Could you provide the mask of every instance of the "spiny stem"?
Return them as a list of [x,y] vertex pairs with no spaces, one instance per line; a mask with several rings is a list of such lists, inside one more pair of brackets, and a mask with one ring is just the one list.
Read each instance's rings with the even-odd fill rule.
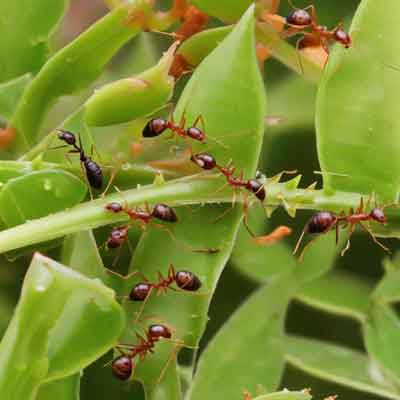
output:
[[[223,191],[219,191],[223,183],[222,177],[215,175],[201,174],[179,179],[160,185],[148,185],[137,189],[133,189],[81,204],[71,209],[28,222],[10,229],[0,232],[0,253],[54,239],[69,234],[118,222],[126,221],[126,216],[111,213],[105,210],[105,205],[113,201],[121,202],[126,201],[130,207],[143,205],[146,201],[150,203],[164,202],[172,206],[178,206],[192,204],[230,203],[232,199],[232,191],[229,187]],[[284,204],[288,210],[303,209],[330,210],[336,212],[358,206],[361,195],[357,193],[346,193],[342,192],[328,193],[322,190],[297,189],[298,178],[284,183],[267,183],[267,198],[265,202],[265,207],[276,207]],[[400,229],[400,220],[390,224],[391,231],[386,235],[399,235]],[[238,200],[243,201],[239,195]]]

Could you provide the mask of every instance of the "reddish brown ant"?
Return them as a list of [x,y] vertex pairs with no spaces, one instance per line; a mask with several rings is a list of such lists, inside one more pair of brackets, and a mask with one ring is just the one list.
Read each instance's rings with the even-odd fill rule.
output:
[[[137,355],[142,362],[148,353],[153,353],[155,345],[161,338],[169,339],[173,336],[170,330],[166,325],[158,324],[154,324],[149,326],[146,334],[146,338],[136,333],[139,343],[135,345],[118,345],[117,348],[122,354],[122,355],[114,359],[111,364],[114,376],[121,380],[125,380],[129,379],[134,371],[135,365],[133,360]],[[128,353],[123,349],[129,349]]]
[[167,276],[165,277],[158,271],[158,282],[154,283],[149,282],[147,279],[143,282],[137,283],[132,289],[129,295],[129,299],[133,301],[142,301],[146,300],[153,290],[157,290],[157,295],[167,292],[168,289],[172,289],[171,286],[174,282],[180,289],[193,292],[201,288],[201,282],[199,278],[191,272],[183,270],[176,271],[173,265],[171,264],[168,270]]
[[[145,230],[147,225],[152,222],[153,219],[157,219],[164,222],[173,223],[177,222],[178,218],[174,210],[170,207],[164,204],[156,204],[151,211],[147,201],[145,204],[145,210],[139,208],[133,209],[129,208],[127,204],[123,205],[117,202],[113,202],[105,205],[105,209],[114,213],[119,213],[123,212],[128,215],[132,222],[139,221],[143,230]],[[120,247],[128,238],[129,225],[125,225],[113,229],[108,238],[106,244],[109,249]],[[186,245],[177,241],[172,231],[161,224],[157,224],[153,223],[152,225],[167,232],[174,241],[186,248]],[[220,249],[208,248],[202,249],[191,249],[192,252],[212,254],[218,253]]]
[[[243,188],[252,193],[262,202],[265,198],[266,194],[264,186],[260,181],[256,179],[252,179],[246,180],[243,177],[243,170],[238,177],[234,175],[236,168],[237,167],[233,166],[231,161],[224,167],[218,165],[215,159],[211,154],[205,153],[199,153],[191,156],[191,161],[204,170],[211,170],[215,168],[223,175],[224,175],[227,181],[227,185],[231,186],[236,189],[237,188]],[[223,190],[224,187],[219,190]]]
[[[320,45],[328,55],[329,53],[329,44],[332,42],[338,42],[346,48],[350,48],[352,41],[350,35],[344,31],[342,24],[339,24],[331,30],[330,30],[325,26],[318,24],[316,10],[314,4],[302,9],[297,8],[292,5],[294,9],[286,18],[287,30],[283,33],[283,37],[288,37],[299,34],[304,36],[298,41],[297,46],[299,48],[305,47],[309,45]],[[311,29],[311,32],[305,31],[307,28]],[[311,14],[306,10],[311,9]]]
[[[384,213],[384,208],[375,207],[369,212],[364,212],[364,204],[362,196],[359,205],[355,212],[352,207],[347,215],[337,215],[333,213],[325,211],[314,214],[304,228],[294,249],[293,254],[296,254],[303,238],[306,233],[315,234],[324,234],[334,228],[336,231],[336,244],[339,240],[339,234],[340,224],[344,223],[343,227],[348,227],[348,239],[345,247],[341,252],[342,257],[350,247],[350,240],[357,224],[358,224],[370,235],[374,242],[384,250],[390,253],[389,249],[376,239],[370,228],[362,223],[365,222],[374,221],[381,224],[387,224],[387,219]],[[308,242],[301,252],[300,261],[303,260],[305,249],[312,243],[320,237],[318,236],[309,242]]]
[[[149,121],[148,122],[143,129],[142,133],[143,137],[148,138],[155,137],[161,135],[165,130],[169,129],[175,134],[180,137],[189,138],[205,143],[206,136],[204,132],[204,121],[201,115],[197,117],[192,126],[185,128],[186,123],[186,119],[183,114],[179,124],[175,123],[171,113],[171,120],[160,118],[154,118]],[[203,130],[197,128],[197,125],[200,121],[203,125]]]

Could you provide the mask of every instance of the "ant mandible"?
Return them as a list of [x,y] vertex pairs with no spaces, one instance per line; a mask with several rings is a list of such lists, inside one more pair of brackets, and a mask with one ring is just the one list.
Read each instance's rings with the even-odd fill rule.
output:
[[[297,48],[303,48],[312,45],[318,45],[322,46],[326,53],[329,54],[329,42],[338,42],[346,48],[351,47],[352,41],[350,35],[344,31],[342,24],[339,24],[330,31],[326,26],[318,24],[316,10],[314,5],[311,5],[303,9],[295,8],[290,0],[289,2],[294,9],[286,18],[286,24],[288,27],[286,31],[282,36],[287,37],[293,36],[301,33],[303,36],[297,43]],[[310,33],[304,30],[308,28],[312,29]],[[311,14],[306,10],[311,9]]]
[[[136,333],[139,343],[135,345],[118,345],[117,348],[122,354],[122,355],[114,359],[111,364],[113,373],[115,377],[121,380],[128,380],[134,371],[135,365],[133,360],[137,355],[142,362],[148,353],[153,353],[155,345],[161,338],[170,339],[172,336],[170,329],[165,325],[161,324],[154,324],[149,326],[146,334],[146,338]],[[128,352],[123,351],[123,348],[131,350]]]
[[[339,240],[339,235],[340,223],[344,223],[343,227],[348,226],[348,239],[345,247],[341,252],[342,257],[350,247],[350,240],[357,224],[358,224],[371,236],[372,240],[384,250],[390,253],[389,249],[377,240],[370,228],[366,226],[363,222],[374,221],[381,224],[387,224],[387,219],[384,213],[384,208],[375,207],[369,212],[364,212],[364,204],[362,196],[359,205],[355,212],[352,207],[347,215],[337,215],[327,211],[319,212],[313,215],[309,221],[305,226],[294,249],[293,254],[296,254],[303,238],[306,233],[313,234],[324,234],[334,228],[336,231],[336,244]],[[308,242],[300,254],[300,261],[303,260],[305,249],[320,237],[318,236],[309,242]]]
[[80,157],[80,161],[83,166],[85,170],[86,176],[90,186],[95,189],[101,189],[103,182],[103,173],[101,167],[88,156],[84,152],[82,147],[80,135],[79,138],[79,146],[76,142],[76,136],[71,132],[64,130],[58,129],[59,134],[58,138],[67,144],[56,148],[60,148],[70,146],[74,148],[67,153],[78,153]]

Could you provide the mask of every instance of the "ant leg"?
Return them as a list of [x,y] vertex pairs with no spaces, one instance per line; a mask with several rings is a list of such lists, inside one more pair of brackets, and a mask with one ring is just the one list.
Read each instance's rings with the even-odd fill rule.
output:
[[149,299],[151,295],[153,290],[153,286],[151,286],[149,291],[146,297],[143,301],[137,313],[136,312],[136,317],[134,321],[136,323],[138,323],[146,305],[148,300]]
[[351,237],[354,232],[355,228],[356,225],[354,223],[349,225],[349,230],[348,239],[345,247],[341,252],[341,256],[345,256],[344,255],[350,247],[350,241]]
[[318,240],[320,235],[318,235],[309,242],[305,245],[299,257],[299,261],[302,262],[304,259],[304,255],[305,251],[307,248],[308,247],[317,240]]
[[109,182],[108,182],[106,187],[103,192],[102,192],[100,196],[102,197],[106,197],[105,196],[109,190],[120,168],[121,167],[114,167],[110,177]]
[[339,228],[339,219],[336,223],[335,229],[336,233],[336,245],[338,244],[339,240],[340,231],[339,230],[340,226]]
[[81,171],[85,181],[88,187],[89,192],[91,200],[95,199],[94,198],[91,186],[86,174],[85,170],[83,166],[83,162],[80,162]]
[[304,75],[304,70],[302,60],[301,61],[300,45],[302,41],[303,39],[304,41],[304,36],[300,38],[296,41],[296,51],[297,59],[299,66],[301,74],[302,75]]
[[234,189],[231,206],[228,208],[220,215],[216,218],[214,219],[214,223],[216,223],[224,217],[230,212],[234,209],[236,200],[236,193]]
[[254,232],[251,229],[248,223],[248,211],[250,204],[248,200],[248,199],[247,195],[244,200],[243,209],[244,216],[243,219],[243,223],[250,236],[253,238],[256,238],[256,236]]
[[362,213],[364,210],[364,203],[363,196],[361,196],[359,205],[357,209],[356,208],[356,213]]
[[299,248],[305,234],[308,228],[308,224],[306,224],[302,231],[300,236],[298,240],[292,253],[292,255],[295,255],[297,252]]
[[178,351],[180,346],[178,345],[172,350],[170,355],[167,360],[165,365],[161,371],[160,375],[156,382],[156,384],[159,384],[162,380],[170,364],[174,358],[176,358]]
[[390,254],[391,254],[391,252],[389,248],[388,248],[379,241],[378,240],[373,233],[370,228],[366,227],[365,225],[360,222],[361,227],[368,233],[376,244],[382,248],[382,249]]

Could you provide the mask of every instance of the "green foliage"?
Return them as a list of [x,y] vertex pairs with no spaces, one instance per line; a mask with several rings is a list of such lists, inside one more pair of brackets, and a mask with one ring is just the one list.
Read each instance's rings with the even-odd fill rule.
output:
[[[291,251],[305,224],[301,210],[347,212],[375,194],[389,221],[386,225],[371,223],[372,232],[381,237],[400,238],[400,215],[397,204],[399,189],[397,94],[400,62],[397,42],[399,2],[362,0],[355,13],[356,0],[333,5],[315,0],[318,23],[334,27],[339,19],[355,17],[351,23],[352,45],[348,50],[334,44],[326,66],[289,40],[285,40],[264,16],[279,0],[188,1],[212,18],[205,29],[171,46],[154,33],[138,34],[148,30],[179,30],[188,18],[185,2],[174,0],[161,6],[155,0],[105,1],[110,10],[68,44],[49,55],[48,44],[65,10],[66,1],[25,1],[21,3],[1,2],[0,111],[2,127],[16,128],[16,139],[6,149],[7,129],[0,129],[0,146],[5,147],[0,162],[0,254],[8,256],[0,259],[0,331],[5,332],[0,345],[0,397],[9,400],[164,399],[311,400],[310,386],[317,399],[336,392],[344,399],[400,399],[400,324],[397,303],[400,298],[399,254],[385,258],[370,237],[354,235],[347,257],[339,257],[348,231],[341,228],[338,244],[334,232],[323,234],[306,251],[303,263]],[[116,380],[109,365],[123,350],[119,343],[134,347],[154,322],[169,327],[172,339],[154,341],[154,348],[142,357],[133,357],[134,367],[127,383]],[[108,192],[90,191],[77,155],[66,161],[67,149],[57,137],[57,127],[75,133],[86,154],[102,167]],[[141,130],[151,116],[169,118],[169,101],[173,106],[173,119],[183,130],[195,124],[206,133],[204,143],[167,132],[155,138],[142,138]],[[113,213],[105,208],[110,201],[147,211],[159,202],[175,208],[177,223],[133,221],[125,212]],[[228,186],[220,168],[232,162],[235,177],[245,180],[257,177],[264,187],[267,196],[262,203],[240,181]],[[171,268],[193,272],[202,284],[198,291],[177,288]],[[129,226],[129,240],[119,249],[108,249],[106,243],[112,227]],[[189,161],[193,153],[212,153],[220,169],[205,172]],[[144,303],[128,300],[134,284],[147,281],[156,285]],[[291,237],[270,244],[268,235],[281,224],[294,229]],[[260,68],[256,50],[264,44],[275,61]],[[78,25],[83,8],[79,1],[71,14]],[[182,62],[192,75],[178,78],[177,67]],[[313,171],[321,170],[323,182],[313,183]],[[268,242],[261,246],[248,231],[252,231]],[[285,16],[290,8],[281,3],[279,14]],[[297,77],[280,68],[279,63],[298,73]],[[278,173],[296,168],[300,174]],[[302,246],[312,239],[306,231]],[[396,240],[384,244],[395,250]],[[297,7],[310,5],[299,0]],[[316,147],[313,131],[316,118]],[[373,207],[374,197],[365,211]]]

